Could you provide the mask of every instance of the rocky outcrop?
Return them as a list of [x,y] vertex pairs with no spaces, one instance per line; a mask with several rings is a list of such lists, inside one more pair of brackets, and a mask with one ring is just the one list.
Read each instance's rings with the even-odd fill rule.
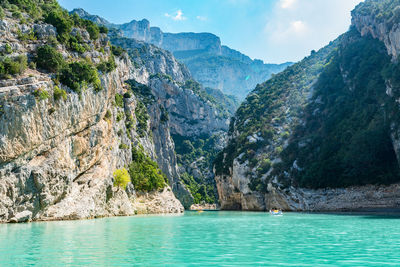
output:
[[[289,211],[312,211],[316,212],[327,211],[353,211],[369,209],[374,209],[395,208],[400,206],[400,185],[396,184],[385,186],[372,185],[348,187],[349,188],[321,189],[316,190],[292,187],[285,190],[278,189],[270,184],[268,186],[268,192],[264,194],[259,192],[241,192],[235,191],[234,187],[228,188],[229,184],[235,186],[235,181],[224,181],[219,187],[224,196],[220,197],[221,209],[226,210],[267,211],[274,208]],[[225,179],[231,179],[229,175]]]
[[175,198],[173,193],[170,188],[166,188],[158,192],[146,193],[137,195],[133,203],[133,207],[135,208],[135,214],[155,214],[176,213],[183,213],[183,207],[177,199]]
[[202,211],[203,210],[218,210],[218,208],[217,204],[193,204],[190,208],[190,210]]
[[395,7],[393,10],[392,17],[388,17],[384,18],[381,15],[377,17],[377,14],[372,14],[369,12],[363,12],[362,9],[367,5],[372,3],[368,3],[358,6],[352,13],[352,25],[360,32],[362,36],[369,35],[376,39],[378,39],[384,43],[388,52],[396,61],[400,53],[400,29],[399,22],[397,17],[400,11],[399,6]]

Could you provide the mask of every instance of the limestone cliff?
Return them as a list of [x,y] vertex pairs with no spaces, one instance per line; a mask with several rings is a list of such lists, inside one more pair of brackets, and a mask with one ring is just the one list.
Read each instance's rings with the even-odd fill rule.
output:
[[[183,207],[167,185],[163,190],[146,193],[136,192],[131,183],[126,190],[113,186],[113,172],[128,165],[132,160],[131,147],[142,146],[146,154],[159,162],[159,166],[168,176],[169,183],[174,191],[185,195],[190,195],[180,182],[174,170],[174,145],[167,128],[159,120],[160,110],[158,105],[149,108],[150,118],[146,125],[139,126],[137,114],[140,99],[130,92],[125,82],[133,78],[141,79],[141,74],[135,71],[130,59],[125,53],[115,59],[113,70],[99,73],[101,90],[96,89],[90,84],[79,93],[64,85],[59,83],[54,74],[48,73],[30,64],[28,69],[14,76],[8,76],[0,81],[0,222],[14,222],[34,220],[77,219],[107,216],[133,215],[144,210],[153,213],[183,212]],[[57,28],[40,21],[36,24],[22,23],[19,19],[11,18],[11,12],[5,10],[6,17],[0,21],[0,50],[12,58],[27,54],[29,62],[34,60],[38,48],[50,42],[57,34]],[[106,35],[102,34],[96,40],[92,40],[84,29],[74,28],[71,33],[78,32],[86,51],[82,54],[71,50],[59,43],[56,48],[65,59],[78,61],[84,57],[91,64],[99,64],[112,56]],[[56,91],[64,90],[66,94],[61,97],[56,97]],[[36,36],[26,40],[23,36]],[[29,19],[29,14],[22,14]]]
[[[221,151],[225,141],[224,137],[228,127],[229,118],[234,111],[233,102],[218,91],[204,88],[193,80],[185,66],[176,61],[172,54],[153,45],[138,41],[134,39],[117,36],[111,38],[112,43],[125,48],[133,61],[135,67],[133,73],[136,81],[146,85],[150,91],[146,93],[140,90],[142,95],[153,103],[154,110],[164,113],[157,116],[164,118],[161,125],[170,131],[175,143],[173,148],[177,152],[178,160],[173,152],[164,152],[171,157],[158,156],[166,162],[158,162],[160,166],[175,166],[168,170],[163,169],[165,173],[175,176],[178,174],[185,177],[185,173],[195,176],[199,184],[208,184],[210,193],[214,195],[215,187],[212,171],[212,157],[200,157],[193,161],[182,161],[182,151],[174,147],[180,148],[185,140],[196,140],[200,142],[211,137],[221,144],[208,148],[208,151]],[[161,147],[166,137],[158,138],[155,133],[153,137],[157,147]],[[160,128],[152,126],[153,134]],[[191,200],[184,202],[185,208],[189,204]],[[156,149],[156,151],[163,151],[163,149]],[[193,187],[189,187],[195,194]],[[217,201],[214,197],[211,201]],[[176,162],[180,165],[178,169]],[[184,179],[185,184],[189,182]]]
[[399,71],[397,59],[398,47],[397,30],[399,26],[398,13],[400,2],[368,0],[356,7],[353,13],[353,24],[349,31],[327,46],[305,58],[256,88],[239,108],[231,123],[228,145],[215,162],[216,180],[222,209],[265,210],[275,207],[290,210],[330,211],[369,208],[386,208],[397,207],[400,203],[398,183],[400,179],[398,130],[400,109],[398,105],[399,91],[398,75]]

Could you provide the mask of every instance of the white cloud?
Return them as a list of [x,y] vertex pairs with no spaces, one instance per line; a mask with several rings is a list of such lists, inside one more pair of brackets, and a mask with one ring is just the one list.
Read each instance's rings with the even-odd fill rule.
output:
[[262,49],[263,59],[270,62],[295,61],[299,60],[308,55],[311,50],[317,50],[323,47],[343,33],[347,31],[351,22],[351,17],[350,12],[356,4],[362,2],[362,0],[337,0],[333,1],[319,0],[278,0],[272,12],[265,17],[265,27],[263,33],[260,50]]
[[306,31],[306,26],[304,22],[300,20],[296,20],[298,21],[293,21],[291,24],[291,28],[292,28],[294,32],[298,33],[302,33]]
[[178,10],[173,14],[165,13],[165,16],[172,19],[176,21],[181,21],[186,20],[186,17],[183,16],[183,14],[182,10]]
[[196,18],[201,21],[207,21],[207,17],[201,16],[197,16]]
[[295,4],[298,1],[296,0],[280,0],[280,7],[284,9],[292,8]]

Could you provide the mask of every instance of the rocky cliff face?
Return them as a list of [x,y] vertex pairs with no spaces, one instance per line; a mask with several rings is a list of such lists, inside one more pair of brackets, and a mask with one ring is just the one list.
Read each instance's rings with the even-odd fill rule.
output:
[[[213,176],[211,170],[211,160],[202,157],[195,162],[183,162],[176,159],[174,150],[176,146],[180,147],[185,139],[195,140],[208,138],[212,136],[223,136],[227,130],[229,118],[234,110],[233,103],[222,94],[217,92],[207,92],[197,83],[193,81],[186,67],[178,62],[171,53],[152,45],[129,38],[114,36],[111,40],[113,44],[119,45],[127,50],[134,64],[133,75],[137,81],[148,86],[151,91],[145,98],[152,98],[152,106],[150,114],[158,114],[152,117],[164,118],[164,122],[160,123],[161,127],[168,129],[172,136],[180,138],[175,138],[175,146],[160,149],[165,142],[165,136],[158,137],[157,133],[160,126],[156,127],[151,126],[156,146],[156,151],[165,154],[157,157],[164,160],[158,163],[169,177],[175,177],[187,173],[191,174],[196,173],[198,180],[207,180],[214,184]],[[193,200],[190,195],[182,195],[183,190],[174,190],[180,200],[184,199],[183,204],[188,208]],[[222,150],[223,144],[212,149]],[[178,169],[177,162],[182,166]],[[220,142],[224,143],[223,137]],[[200,162],[203,167],[199,167]]]
[[266,210],[276,207],[288,210],[329,211],[368,208],[398,207],[400,203],[398,181],[400,180],[398,158],[399,93],[397,53],[398,42],[396,36],[399,23],[396,14],[400,4],[396,1],[377,1],[369,0],[359,5],[353,12],[353,24],[351,30],[328,46],[297,63],[255,89],[237,111],[230,130],[228,145],[216,160],[215,171],[220,201],[222,209]]
[[82,17],[93,21],[100,24],[119,29],[125,37],[132,38],[149,43],[153,44],[161,48],[172,52],[177,59],[188,67],[193,78],[205,86],[221,90],[224,94],[233,95],[241,100],[258,84],[268,79],[271,75],[281,71],[292,63],[276,64],[265,64],[260,60],[253,60],[241,53],[226,46],[221,45],[221,41],[219,37],[210,33],[164,33],[159,27],[150,27],[149,20],[134,21],[119,25],[110,23],[103,19],[97,16],[93,16],[81,9],[74,9],[71,13],[77,13]]
[[[169,129],[160,122],[160,106],[149,107],[150,121],[144,127],[144,133],[140,133],[138,123],[128,127],[128,121],[138,121],[136,109],[140,100],[133,94],[129,94],[125,81],[135,78],[145,80],[147,75],[136,71],[126,54],[115,58],[115,70],[99,75],[103,90],[94,90],[90,84],[80,95],[63,85],[57,85],[53,75],[30,68],[20,74],[0,80],[0,222],[16,222],[32,220],[78,219],[108,216],[133,215],[139,212],[166,213],[183,211],[183,206],[175,197],[169,186],[162,190],[144,194],[136,191],[130,183],[125,191],[113,186],[113,172],[128,165],[132,159],[130,147],[142,146],[148,155],[153,157],[167,175],[172,189],[182,195],[191,195],[179,181],[179,176],[174,171],[176,167],[173,142],[169,134]],[[11,57],[25,54],[32,59],[38,47],[49,42],[49,37],[58,34],[53,26],[44,23],[32,24],[23,24],[12,18],[10,13],[6,10],[6,18],[0,21],[0,30],[2,38],[0,42],[0,50],[5,51],[11,47],[12,51]],[[80,31],[87,45],[87,50],[83,56],[60,45],[56,48],[63,53],[64,58],[78,60],[82,57],[91,62],[100,63],[110,54],[110,49],[107,45],[109,39],[104,35],[96,41],[88,39],[89,34],[85,30],[75,29]],[[66,91],[65,99],[57,99],[53,97],[57,86]],[[21,34],[33,32],[38,37],[25,41],[21,41]],[[125,94],[122,106],[116,103],[116,96]],[[94,49],[101,46],[106,51],[102,53]]]

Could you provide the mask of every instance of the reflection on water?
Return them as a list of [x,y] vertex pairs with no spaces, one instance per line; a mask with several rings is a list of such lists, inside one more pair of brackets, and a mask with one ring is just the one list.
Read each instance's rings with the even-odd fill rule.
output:
[[385,263],[400,265],[400,227],[398,217],[364,214],[359,216],[336,214],[316,214],[286,213],[283,217],[271,216],[267,213],[229,212],[186,212],[185,216],[144,216],[111,218],[81,221],[46,222],[26,224],[0,225],[0,266],[37,265],[41,266],[80,265],[142,265],[146,266],[163,265],[178,265],[194,263],[201,265],[212,263],[219,265],[275,265],[294,266],[303,265],[314,266],[319,264],[376,266]]

